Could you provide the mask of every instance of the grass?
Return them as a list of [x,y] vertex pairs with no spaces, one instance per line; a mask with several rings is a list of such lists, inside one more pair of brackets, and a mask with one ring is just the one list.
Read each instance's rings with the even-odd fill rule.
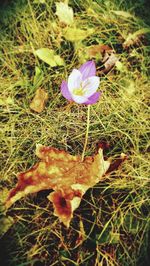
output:
[[[133,45],[127,49],[122,48],[123,43],[128,34],[149,26],[149,14],[145,1],[93,1],[89,0],[69,1],[70,6],[74,9],[76,27],[82,29],[90,29],[94,31],[82,41],[72,42],[65,39],[64,34],[64,29],[55,14],[55,1],[50,0],[40,1],[21,0],[9,3],[0,9],[0,55],[1,129],[0,133],[1,151],[1,177],[0,181],[1,195],[1,226],[2,236],[0,240],[1,252],[0,263],[4,266],[21,266],[25,265],[44,266],[54,265],[113,266],[148,266],[149,230],[149,178],[148,174],[149,128],[148,118],[149,112],[148,101],[149,79],[149,58],[150,50],[149,33],[140,39],[138,43]],[[115,171],[105,180],[89,190],[84,197],[80,206],[75,212],[70,228],[66,229],[53,214],[52,204],[47,200],[48,191],[40,192],[36,195],[31,195],[14,204],[8,212],[4,213],[3,202],[6,194],[16,183],[16,173],[26,170],[37,162],[35,151],[36,143],[63,149],[73,154],[82,154],[86,130],[87,110],[86,106],[73,105],[70,109],[66,108],[67,103],[60,93],[60,86],[62,79],[66,78],[72,69],[79,66],[89,58],[86,52],[87,47],[99,43],[107,44],[114,49],[123,65],[121,71],[115,67],[107,74],[101,76],[101,89],[103,93],[101,100],[91,108],[90,117],[90,125],[88,143],[85,154],[90,155],[95,152],[97,143],[105,140],[110,143],[110,148],[105,152],[105,156],[116,158],[123,152],[128,155],[128,159],[119,170]],[[55,50],[65,61],[65,66],[56,67],[52,68],[34,56],[33,51],[43,47],[47,47]],[[42,86],[49,94],[49,100],[44,111],[39,115],[30,110],[29,105],[38,86]],[[34,85],[35,68],[38,66],[41,72],[40,85]],[[116,15],[112,10],[125,11],[133,15],[127,17]],[[97,58],[97,70],[101,70],[101,58]]]

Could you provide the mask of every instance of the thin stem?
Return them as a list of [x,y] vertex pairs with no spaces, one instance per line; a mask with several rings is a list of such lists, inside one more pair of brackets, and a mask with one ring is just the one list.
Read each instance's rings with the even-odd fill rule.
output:
[[90,123],[90,105],[88,105],[87,116],[87,123],[86,132],[84,146],[82,154],[82,162],[84,160],[85,152],[88,140],[89,129]]

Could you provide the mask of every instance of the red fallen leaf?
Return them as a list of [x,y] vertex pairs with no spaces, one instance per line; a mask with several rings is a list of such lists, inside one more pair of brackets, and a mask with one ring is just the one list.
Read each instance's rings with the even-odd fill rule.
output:
[[59,150],[51,147],[45,147],[39,144],[36,149],[36,154],[41,160],[37,164],[27,171],[22,173],[18,173],[18,182],[15,188],[11,190],[8,197],[6,201],[6,207],[8,208],[16,201],[30,193],[34,193],[42,190],[49,189],[55,190],[47,197],[53,204],[54,210],[54,214],[68,227],[73,216],[73,212],[79,205],[83,195],[91,187],[92,187],[101,180],[103,180],[105,173],[109,170],[110,164],[110,160],[104,160],[103,155],[103,150],[100,148],[97,154],[93,156],[86,157],[82,163],[80,156],[75,156],[71,155],[64,151]]
[[30,108],[34,111],[40,113],[42,112],[45,107],[45,105],[48,99],[48,94],[44,89],[41,88],[37,89],[37,90],[33,99],[31,103],[30,104]]

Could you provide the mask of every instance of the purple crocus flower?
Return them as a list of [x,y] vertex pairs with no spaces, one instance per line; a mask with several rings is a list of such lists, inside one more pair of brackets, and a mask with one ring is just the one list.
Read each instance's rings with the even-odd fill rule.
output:
[[101,92],[96,92],[99,86],[100,80],[100,78],[96,76],[96,67],[94,61],[88,61],[82,65],[79,69],[80,70],[74,69],[72,71],[68,78],[68,82],[67,82],[63,80],[61,86],[61,92],[64,97],[69,101],[73,101],[79,104],[87,104],[87,105],[96,103],[99,99],[101,94]]

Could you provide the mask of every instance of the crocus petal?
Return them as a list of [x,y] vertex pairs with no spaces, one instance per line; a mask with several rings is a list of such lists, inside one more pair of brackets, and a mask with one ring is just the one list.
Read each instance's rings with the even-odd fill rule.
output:
[[84,82],[83,80],[82,87],[84,91],[84,96],[88,98],[97,91],[98,88],[100,83],[100,78],[95,76],[93,77],[87,78]]
[[82,65],[79,69],[79,70],[82,74],[82,80],[84,80],[92,76],[95,76],[96,74],[96,67],[94,61],[88,61]]
[[64,97],[68,100],[71,101],[72,99],[70,92],[69,93],[67,82],[63,80],[61,86],[61,92]]
[[68,89],[71,93],[74,89],[80,88],[82,80],[82,75],[79,70],[75,69],[73,69],[73,70],[69,76],[68,79]]
[[101,92],[97,92],[95,93],[90,97],[88,99],[84,104],[88,105],[91,104],[95,104],[99,99],[102,93]]
[[88,101],[88,98],[87,98],[83,96],[73,95],[72,93],[72,97],[74,101],[75,102],[79,104],[83,104]]

